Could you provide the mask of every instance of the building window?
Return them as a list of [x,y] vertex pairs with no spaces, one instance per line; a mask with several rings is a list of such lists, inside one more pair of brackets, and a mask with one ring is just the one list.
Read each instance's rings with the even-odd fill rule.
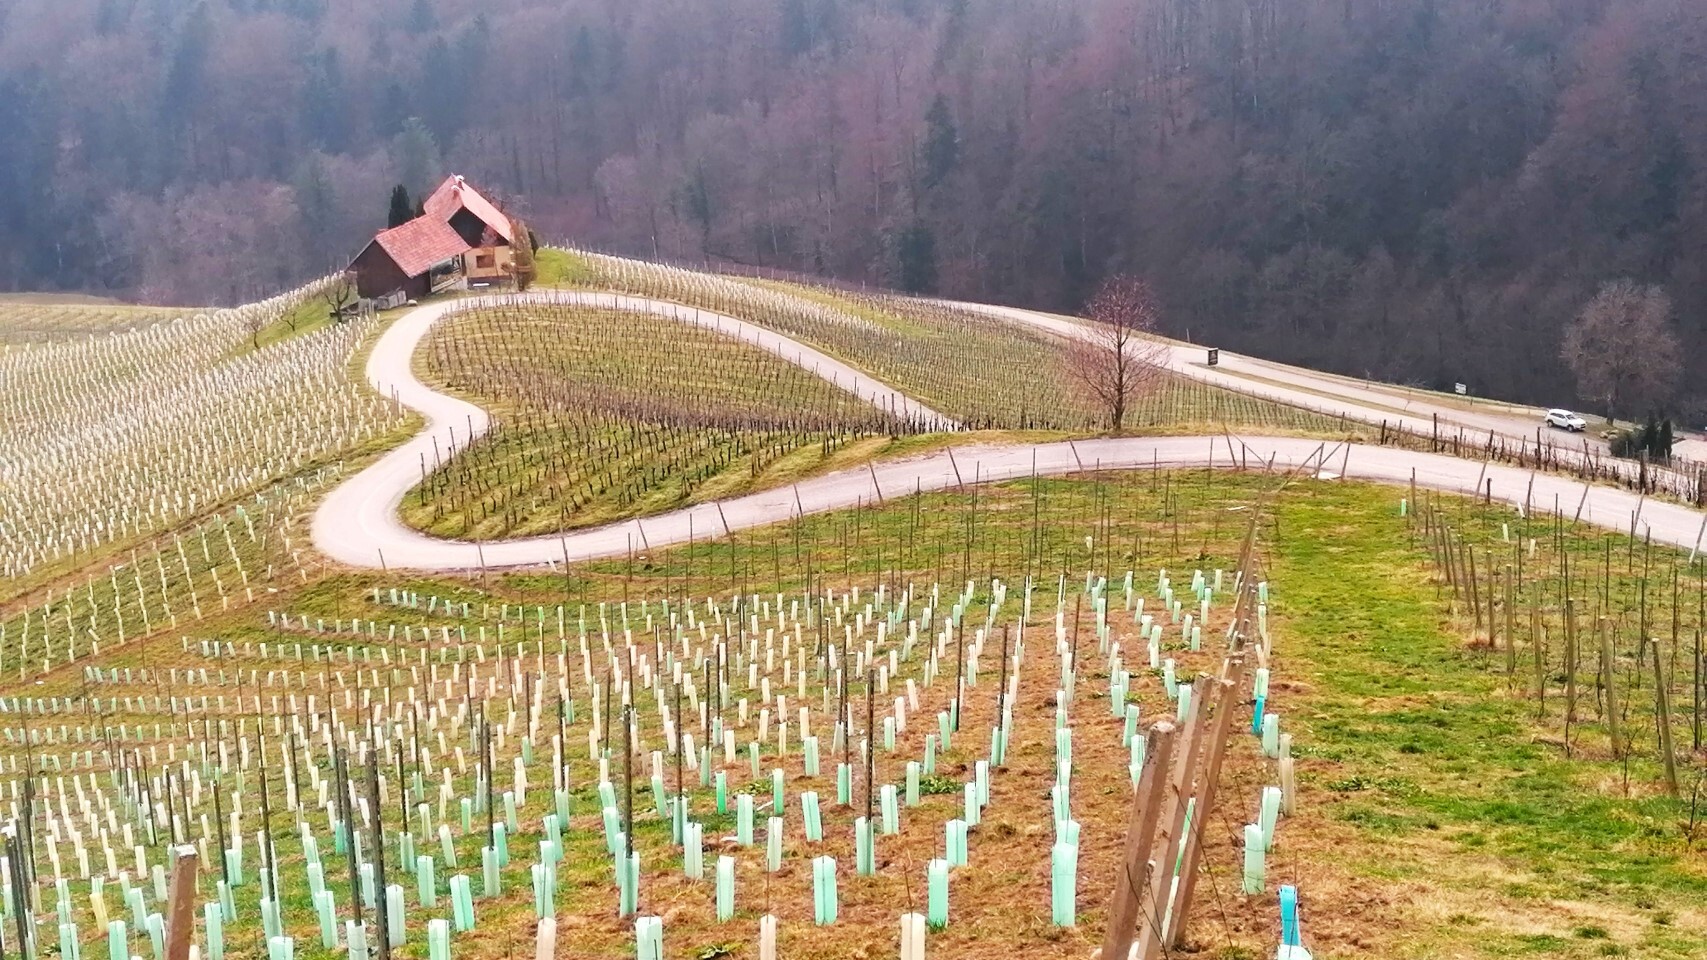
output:
[[495,263],[495,258],[494,254],[487,253],[485,254],[477,254],[476,259],[476,267],[488,269],[494,267]]

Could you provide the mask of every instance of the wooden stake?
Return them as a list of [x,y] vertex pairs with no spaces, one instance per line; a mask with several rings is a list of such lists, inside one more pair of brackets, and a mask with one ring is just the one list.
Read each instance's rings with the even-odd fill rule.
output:
[[1184,856],[1178,889],[1165,942],[1177,949],[1183,941],[1186,921],[1196,886],[1198,864],[1202,856],[1203,826],[1211,815],[1218,790],[1219,777],[1231,726],[1233,707],[1246,669],[1243,656],[1236,656],[1230,661],[1229,678],[1215,681],[1214,692],[1216,714],[1201,777],[1196,789],[1196,800],[1191,828],[1183,839]]
[[1613,757],[1618,758],[1623,755],[1624,745],[1620,728],[1620,716],[1615,679],[1615,655],[1614,646],[1607,618],[1601,617],[1599,621],[1599,638],[1601,651],[1602,670],[1606,678],[1605,689],[1607,713],[1607,728]]
[[1512,566],[1507,563],[1504,570],[1504,610],[1506,653],[1506,670],[1509,684],[1515,673],[1516,663],[1515,594],[1515,587]]
[[196,871],[198,860],[196,848],[191,845],[176,847],[177,858],[173,865],[167,919],[165,960],[189,960],[191,943],[195,929]]
[[1167,938],[1161,924],[1169,896],[1169,888],[1186,816],[1186,798],[1190,794],[1197,760],[1205,739],[1204,729],[1210,713],[1195,688],[1186,721],[1184,749],[1176,753],[1174,766],[1163,788],[1160,828],[1151,850],[1150,859],[1153,864],[1147,895],[1154,912],[1140,917],[1139,956],[1144,960],[1153,960],[1164,947]]
[[[379,960],[390,960],[391,946],[389,938],[387,892],[385,866],[385,842],[381,807],[378,796],[378,763],[368,763],[367,768],[367,778],[372,838],[371,843],[375,882],[375,923]],[[357,889],[351,891],[351,897],[359,899],[361,891]]]
[[1652,641],[1654,648],[1654,668],[1656,684],[1656,706],[1661,748],[1669,794],[1675,797],[1679,792],[1679,781],[1672,738],[1670,692],[1664,670],[1663,660],[1660,654],[1660,641]]
[[1115,879],[1108,924],[1103,944],[1102,956],[1111,960],[1127,960],[1144,906],[1141,891],[1147,890],[1149,874],[1153,866],[1147,858],[1153,841],[1161,808],[1167,773],[1170,769],[1178,730],[1171,722],[1161,721],[1149,731],[1145,766],[1133,799],[1122,863]]
[[1565,729],[1565,756],[1570,757],[1570,733],[1575,711],[1577,690],[1576,683],[1577,654],[1578,650],[1574,612],[1574,599],[1567,597],[1565,604],[1565,627],[1566,641],[1565,658],[1566,680]]

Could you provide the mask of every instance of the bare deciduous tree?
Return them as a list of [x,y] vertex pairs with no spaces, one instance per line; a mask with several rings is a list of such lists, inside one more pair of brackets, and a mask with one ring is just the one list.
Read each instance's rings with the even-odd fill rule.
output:
[[1607,282],[1567,328],[1561,351],[1562,358],[1576,378],[1581,397],[1604,404],[1608,415],[1635,417],[1664,405],[1673,398],[1681,372],[1679,341],[1672,324],[1672,302],[1658,285],[1643,286],[1628,278]]
[[322,290],[320,296],[327,308],[329,318],[334,322],[342,321],[344,308],[355,299],[356,289],[352,273],[347,272],[336,275]]
[[1086,315],[1092,321],[1085,334],[1067,348],[1066,373],[1087,399],[1105,411],[1110,431],[1120,433],[1132,402],[1160,385],[1166,374],[1167,345],[1156,338],[1157,314],[1154,297],[1147,283],[1135,277],[1118,274],[1105,282],[1087,306]]

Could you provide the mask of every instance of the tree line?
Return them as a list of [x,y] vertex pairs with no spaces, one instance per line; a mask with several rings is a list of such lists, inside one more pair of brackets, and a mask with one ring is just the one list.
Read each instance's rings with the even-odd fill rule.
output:
[[[1112,274],[1144,277],[1168,333],[1287,361],[1546,404],[1624,402],[1573,374],[1565,331],[1611,283],[1657,294],[1680,359],[1707,348],[1707,81],[1695,65],[1707,51],[1707,25],[1686,0],[1289,0],[721,0],[717,4],[649,0],[517,0],[496,9],[428,0],[8,0],[0,5],[0,155],[0,287],[104,289],[163,303],[246,300],[343,263],[387,218],[389,192],[400,182],[415,198],[452,170],[506,199],[543,236],[657,258],[813,273],[907,289],[1077,311]],[[1707,377],[1685,363],[1640,404],[1700,417]]]

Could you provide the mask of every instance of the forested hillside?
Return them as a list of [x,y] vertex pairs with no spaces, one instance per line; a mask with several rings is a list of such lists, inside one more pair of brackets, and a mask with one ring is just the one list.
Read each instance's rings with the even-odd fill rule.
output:
[[112,289],[155,302],[226,302],[251,298],[343,262],[385,218],[390,187],[401,179],[414,193],[453,170],[509,199],[543,236],[660,258],[727,261],[1073,311],[1107,273],[1130,270],[1152,281],[1172,332],[1280,359],[1418,382],[1467,381],[1476,392],[1560,403],[1572,383],[1559,357],[1563,328],[1606,281],[1623,278],[1664,288],[1685,344],[1684,393],[1706,394],[1707,259],[1707,17],[1699,0],[500,0],[488,4],[426,0],[0,0],[0,288]]

